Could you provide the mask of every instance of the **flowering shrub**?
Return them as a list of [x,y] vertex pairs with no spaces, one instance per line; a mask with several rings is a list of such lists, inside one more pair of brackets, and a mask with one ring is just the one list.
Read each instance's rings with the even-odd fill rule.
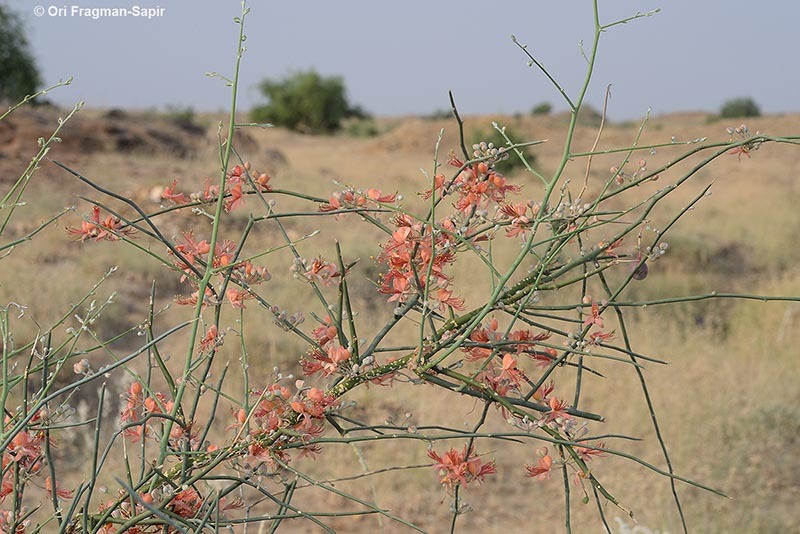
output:
[[[191,319],[154,334],[159,318],[152,305],[139,331],[146,340],[139,349],[96,370],[87,354],[107,351],[111,341],[100,340],[89,349],[77,349],[80,336],[89,336],[102,308],[91,308],[61,345],[54,344],[51,331],[21,348],[12,345],[8,328],[12,306],[3,308],[3,466],[0,532],[24,532],[34,524],[26,487],[38,484],[52,503],[52,517],[36,520],[68,532],[185,532],[263,522],[275,531],[286,520],[302,520],[330,532],[326,517],[357,515],[344,507],[332,514],[294,505],[298,493],[316,490],[332,493],[369,512],[419,531],[418,518],[403,518],[309,473],[300,460],[332,457],[335,444],[407,440],[427,442],[429,478],[453,504],[452,531],[458,517],[468,512],[462,492],[498,476],[514,479],[523,487],[562,477],[568,509],[571,488],[577,488],[584,502],[594,499],[606,529],[605,502],[627,511],[602,480],[604,458],[623,456],[667,477],[681,511],[676,482],[717,491],[674,473],[642,372],[642,362],[659,362],[633,350],[621,309],[634,305],[623,294],[632,283],[645,281],[650,266],[666,253],[665,235],[705,194],[707,189],[673,215],[669,224],[651,235],[645,225],[661,201],[717,157],[747,155],[766,143],[796,143],[798,138],[769,136],[738,127],[724,143],[670,142],[670,146],[687,145],[686,155],[649,170],[646,160],[630,163],[634,155],[657,146],[635,144],[611,151],[621,157],[599,186],[588,186],[592,158],[600,151],[576,152],[571,138],[592,71],[576,101],[560,91],[573,111],[560,168],[549,178],[526,165],[540,181],[535,186],[499,172],[495,165],[531,143],[495,147],[478,141],[470,154],[461,138],[462,154],[448,154],[446,168],[439,166],[439,144],[429,183],[420,185],[420,207],[405,205],[400,195],[377,188],[344,187],[317,197],[287,189],[240,158],[230,143],[223,143],[219,183],[206,181],[193,192],[181,189],[177,180],[164,185],[161,209],[148,213],[133,200],[108,190],[62,163],[55,164],[125,208],[116,210],[96,202],[83,222],[67,228],[67,235],[85,246],[129,246],[157,260],[185,289],[173,302],[191,308]],[[665,471],[621,451],[617,444],[628,437],[590,435],[603,419],[582,397],[582,379],[602,360],[637,373],[667,466]],[[301,241],[315,238],[316,232],[292,239],[282,220],[339,218],[376,228],[386,236],[375,248],[380,274],[375,295],[385,300],[385,322],[366,338],[351,287],[356,265],[337,242],[335,259],[300,254]],[[108,444],[99,442],[107,421],[105,382],[100,388],[93,457],[84,481],[73,488],[59,488],[51,435],[67,420],[70,397],[82,386],[124,370],[131,376]],[[372,424],[362,420],[349,400],[361,387],[417,387],[423,383],[440,388],[468,413],[476,402],[483,412],[470,430],[442,425]],[[222,347],[246,314],[266,313],[280,329],[301,339],[308,350],[295,358],[299,379],[276,370],[268,380],[252,374],[243,336],[241,354],[244,389],[238,393],[226,381],[227,366],[217,380],[213,372]],[[318,309],[291,314],[270,301],[270,278],[278,270],[288,269],[318,301]],[[491,288],[476,301],[454,266],[471,262],[483,267]],[[251,253],[246,245],[256,224],[269,224],[285,242],[278,248]],[[507,470],[492,456],[490,443],[508,440],[523,449],[526,460]],[[174,237],[167,237],[165,219],[185,223],[189,212],[212,221],[208,234],[186,226]],[[159,342],[180,336],[185,358],[177,363],[160,354]],[[584,180],[574,186],[564,171],[574,158],[588,161]],[[678,178],[641,200],[634,194],[674,171]],[[280,212],[278,199],[287,196],[308,205],[304,212]],[[271,264],[271,253],[285,247],[295,256],[290,265]],[[689,171],[676,171],[678,162],[700,152],[707,158]],[[59,388],[55,380],[69,363],[77,379]],[[484,431],[487,421],[496,412],[507,430]],[[101,496],[101,480],[115,480],[110,496]],[[229,214],[249,213],[241,229]],[[24,189],[35,163],[14,187]],[[36,156],[41,162],[59,130]],[[596,20],[596,36],[617,23],[602,25]],[[38,357],[21,364],[23,349]],[[233,105],[227,139],[234,138]],[[247,9],[237,18],[242,36]],[[389,339],[412,332],[401,345]],[[494,254],[505,246],[512,254]],[[122,462],[111,460],[121,450]]]

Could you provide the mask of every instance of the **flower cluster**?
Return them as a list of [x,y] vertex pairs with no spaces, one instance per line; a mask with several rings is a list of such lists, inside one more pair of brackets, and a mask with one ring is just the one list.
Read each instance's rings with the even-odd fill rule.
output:
[[[203,271],[210,260],[213,268],[220,269],[218,276],[220,280],[220,287],[224,285],[229,276],[233,282],[238,282],[240,286],[230,284],[225,293],[225,298],[235,308],[245,308],[244,301],[252,297],[251,293],[243,288],[259,284],[271,280],[271,275],[266,267],[255,265],[249,261],[235,261],[237,253],[237,244],[229,240],[223,240],[215,245],[213,254],[211,254],[211,244],[205,239],[198,241],[194,236],[192,231],[182,233],[182,239],[174,246],[175,250],[183,257],[178,257],[170,251],[174,258],[174,267],[184,273],[181,277],[181,283],[187,283],[196,290],[188,297],[176,297],[177,304],[192,305],[197,303],[199,292],[196,273]],[[206,297],[210,299],[215,295],[210,289],[206,287]]]
[[309,282],[322,284],[327,287],[333,285],[342,275],[333,263],[325,261],[321,256],[312,260],[308,260],[304,258],[296,258],[293,264],[290,268],[297,278],[302,278]]
[[[449,306],[455,309],[464,309],[464,299],[454,295],[450,286],[451,277],[444,272],[445,267],[454,262],[456,250],[454,234],[448,232],[438,231],[433,236],[429,227],[423,225],[404,213],[395,218],[394,223],[397,228],[385,245],[377,260],[388,266],[389,271],[381,275],[380,293],[389,295],[389,302],[405,303],[413,294],[422,293],[427,288],[428,297],[437,303],[439,310]],[[442,227],[454,229],[451,221],[444,221]]]
[[[117,500],[112,500],[100,504],[98,512],[102,513],[113,508],[109,515],[114,520],[105,522],[100,528],[99,533],[108,534],[120,532],[120,524],[144,512],[151,507],[159,505],[159,501],[166,503],[166,508],[178,517],[188,519],[197,517],[204,505],[205,498],[195,487],[191,486],[176,491],[170,486],[155,488],[148,492],[139,492],[132,497],[122,490],[119,491]],[[176,534],[183,531],[172,527],[167,527],[160,525],[138,523],[127,527],[124,532],[128,534],[153,534],[165,532]],[[244,504],[240,497],[229,502],[226,498],[220,498],[218,508],[224,517],[227,511],[241,508]]]
[[[527,464],[524,466],[526,477],[535,478],[541,481],[549,480],[553,468],[559,465],[564,465],[568,467],[572,467],[575,471],[575,476],[574,480],[576,484],[580,484],[585,475],[583,470],[575,465],[576,463],[572,457],[565,457],[557,463],[548,452],[547,447],[542,447],[536,451],[537,459],[536,464]],[[593,445],[586,447],[577,445],[574,449],[577,456],[584,464],[590,462],[593,458],[605,456],[605,444],[602,442],[598,442]]]
[[548,453],[547,447],[543,447],[537,450],[538,459],[536,464],[527,464],[524,466],[526,471],[526,476],[533,478],[536,478],[541,481],[548,480],[550,476],[553,465],[553,459]]
[[[283,446],[298,439],[304,442],[321,434],[324,428],[322,422],[327,412],[338,405],[339,399],[314,387],[308,388],[299,380],[297,393],[293,395],[288,387],[274,384],[262,391],[253,391],[252,395],[257,399],[249,416],[243,408],[234,413],[235,423],[228,428],[238,429],[239,436],[245,433],[244,425],[248,424],[249,433],[247,435],[249,457],[256,462],[274,466],[276,458],[287,463],[290,459]],[[300,455],[317,454],[321,448],[317,445],[307,445],[299,447]],[[277,434],[280,428],[290,427],[293,432],[285,434]],[[269,441],[273,436],[278,436],[275,440]]]
[[184,518],[191,518],[196,516],[203,504],[203,497],[191,486],[176,493],[170,502],[168,508],[177,515]]
[[[157,432],[159,426],[151,423],[164,420],[158,414],[168,414],[174,410],[174,402],[168,399],[163,393],[157,392],[150,394],[145,393],[142,383],[137,381],[132,383],[124,395],[125,405],[120,414],[120,423],[123,429],[123,436],[135,443],[141,440],[150,439],[157,441],[162,437]],[[213,451],[218,448],[208,442],[202,442],[198,430],[190,421],[189,423],[172,425],[168,438],[168,442],[172,447],[179,448],[187,447],[193,451]]]
[[142,382],[132,382],[124,395],[125,405],[120,414],[120,423],[123,427],[123,435],[134,442],[153,436],[152,426],[147,421],[147,415],[167,412],[171,412],[174,406],[174,402],[167,400],[165,395],[156,392],[153,396],[145,394]]
[[496,473],[495,461],[483,462],[473,449],[466,446],[460,451],[452,447],[441,456],[433,450],[428,451],[428,455],[435,463],[431,465],[437,472],[439,476],[439,482],[450,492],[459,486],[465,486],[474,481],[483,482],[486,476]]
[[[26,510],[23,508],[19,514],[12,511],[0,510],[0,534],[25,534],[27,528],[30,524],[30,520],[28,519],[20,521],[21,517],[20,516],[25,514]],[[14,526],[16,521],[16,529]]]
[[591,297],[587,296],[584,300],[591,303],[590,313],[587,315],[582,324],[583,328],[590,327],[589,337],[586,344],[591,345],[599,345],[612,339],[615,335],[615,331],[604,331],[605,323],[601,315],[602,310],[599,303],[595,302],[591,302]]
[[[230,212],[244,205],[247,190],[266,192],[271,190],[270,175],[251,170],[250,162],[246,162],[242,165],[237,165],[227,174],[223,193],[225,210]],[[165,187],[161,196],[162,199],[176,205],[186,204],[192,202],[200,202],[207,203],[216,201],[219,196],[219,185],[212,185],[207,178],[203,190],[187,194],[177,190],[178,180],[173,180],[170,186]]]
[[[610,169],[615,182],[619,185],[624,184],[626,180],[632,182],[645,175],[647,171],[647,160],[641,159],[636,163],[636,167],[631,173],[625,170],[616,166],[612,166]],[[654,182],[658,179],[658,175],[651,178]]]
[[[505,204],[500,207],[500,214],[502,218],[509,220],[509,227],[506,231],[506,237],[512,237],[519,236],[523,238],[527,236],[527,232],[532,218],[538,214],[540,209],[540,205],[530,202],[510,203]],[[530,215],[527,213],[530,208]]]
[[109,215],[101,219],[101,211],[98,206],[94,206],[90,216],[83,221],[80,228],[72,227],[66,227],[67,233],[71,238],[82,242],[87,240],[98,241],[115,241],[120,239],[120,236],[126,236],[131,234],[133,230],[130,226],[124,225],[121,221],[119,217]]
[[[472,331],[468,341],[461,346],[461,350],[467,354],[466,360],[472,362],[483,362],[477,378],[498,394],[505,396],[511,393],[519,394],[523,385],[529,381],[525,373],[518,365],[519,357],[531,358],[539,367],[548,367],[557,356],[557,352],[551,347],[540,346],[540,343],[551,337],[549,332],[535,333],[528,329],[519,329],[507,333],[499,331],[499,321],[492,317],[485,325],[481,324]],[[536,399],[542,402],[545,398],[546,394]]]
[[[43,466],[44,459],[42,448],[45,437],[44,431],[25,429],[16,434],[9,445],[2,453],[2,482],[0,486],[0,503],[15,490],[14,475],[14,466],[19,468],[21,476],[24,480],[40,473]],[[41,416],[38,412],[30,422],[34,425],[41,421]],[[6,425],[12,420],[6,415]]]
[[[731,155],[737,155],[737,159],[741,160],[742,155],[743,155],[750,159],[752,152],[759,149],[762,143],[760,140],[751,140],[752,136],[748,127],[744,123],[735,128],[731,127],[727,128],[727,132],[731,138],[731,142],[737,141],[747,141],[746,143],[732,150],[727,154]],[[762,135],[761,131],[757,131],[756,134],[758,136]]]
[[324,323],[312,331],[312,336],[317,343],[317,347],[312,347],[300,361],[304,374],[310,376],[321,372],[323,376],[329,376],[337,372],[341,372],[340,367],[351,359],[351,351],[347,348],[340,345],[337,326],[332,325],[329,316]]
[[323,212],[327,212],[350,209],[364,209],[369,207],[370,203],[378,208],[381,204],[394,203],[397,199],[397,194],[385,194],[379,189],[370,188],[365,191],[349,188],[334,193],[327,202],[320,205],[319,211]]
[[[45,424],[43,412],[39,410],[31,419],[24,429],[15,434],[9,444],[2,452],[2,477],[0,483],[0,503],[4,502],[9,495],[14,494],[14,502],[21,502],[23,493],[28,482],[44,473],[45,461],[44,449],[46,436],[44,430],[33,428]],[[0,534],[7,533],[23,534],[30,523],[24,508],[16,511],[8,511],[0,510]],[[54,493],[59,500],[72,498],[73,492],[62,488],[49,476],[45,476],[44,487],[48,494]],[[7,415],[4,423],[7,427],[12,424],[13,419]],[[12,526],[16,521],[16,528],[12,530]],[[50,446],[56,445],[51,439]]]
[[436,190],[442,196],[454,193],[459,196],[454,204],[457,210],[468,215],[472,214],[479,210],[485,210],[491,203],[502,204],[505,200],[507,194],[521,192],[521,187],[507,183],[505,176],[495,170],[492,161],[484,161],[470,165],[467,165],[452,153],[448,161],[451,166],[462,169],[456,177],[447,184],[444,175],[439,174],[434,177],[434,189],[427,191],[422,195],[428,199]]
[[468,248],[479,250],[479,242],[489,238],[478,226],[487,218],[489,205],[496,205],[499,219],[508,219],[508,236],[524,235],[532,217],[539,211],[534,203],[504,204],[507,194],[519,192],[522,188],[508,183],[505,177],[494,169],[493,160],[467,165],[451,153],[449,164],[459,169],[457,176],[448,182],[443,174],[436,174],[432,189],[421,194],[426,199],[438,192],[440,196],[454,194],[458,196],[454,203],[455,213],[440,220],[437,225],[425,224],[404,213],[394,219],[395,229],[377,260],[389,268],[381,277],[380,292],[387,295],[390,302],[405,303],[414,295],[426,295],[432,308],[444,311],[448,308],[459,310],[464,308],[464,299],[456,295],[451,285],[452,277],[445,273],[445,268],[454,262],[458,250]]
[[523,354],[545,366],[549,365],[552,360],[556,358],[557,353],[554,348],[537,346],[541,342],[547,340],[550,336],[550,332],[542,332],[535,334],[530,329],[521,329],[512,331],[507,334],[498,330],[500,324],[496,318],[491,318],[486,325],[480,325],[474,329],[470,335],[470,342],[463,345],[460,349],[467,354],[466,361],[479,361],[490,357],[496,349],[499,352],[511,352],[519,355]]

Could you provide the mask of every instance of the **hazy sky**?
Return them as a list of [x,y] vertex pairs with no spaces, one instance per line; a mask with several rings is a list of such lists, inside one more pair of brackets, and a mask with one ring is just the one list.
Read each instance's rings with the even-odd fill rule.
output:
[[[326,75],[342,75],[351,101],[378,115],[423,114],[448,107],[447,90],[452,90],[463,114],[523,112],[546,100],[560,110],[566,107],[541,73],[527,66],[527,58],[509,39],[513,33],[554,75],[571,95],[577,92],[586,69],[578,43],[591,44],[592,12],[590,0],[514,1],[379,1],[283,1],[251,0],[246,29],[248,50],[242,66],[240,106],[247,108],[259,101],[258,81],[312,68]],[[610,29],[602,36],[594,82],[588,93],[589,102],[599,108],[606,84],[613,84],[609,115],[616,120],[640,117],[650,105],[656,114],[682,110],[717,110],[724,100],[738,96],[753,96],[765,112],[800,111],[800,69],[797,62],[800,1],[681,0],[601,0],[600,15],[603,23],[661,7],[661,13]],[[50,95],[54,101],[65,106],[84,99],[90,107],[147,107],[190,106],[197,110],[222,110],[229,104],[228,90],[221,81],[204,76],[209,71],[232,74],[237,27],[232,20],[240,11],[239,0],[61,0],[2,0],[23,15],[35,55],[47,82],[74,75],[74,85]],[[72,7],[163,7],[163,15],[153,18],[92,18],[49,15],[60,7],[72,15]],[[45,9],[43,17],[33,15],[37,5]]]

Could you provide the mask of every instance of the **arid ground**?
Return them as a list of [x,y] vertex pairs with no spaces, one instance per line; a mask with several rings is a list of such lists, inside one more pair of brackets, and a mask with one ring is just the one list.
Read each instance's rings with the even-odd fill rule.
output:
[[[796,503],[800,495],[800,348],[800,304],[729,300],[710,300],[626,310],[635,350],[667,361],[669,365],[647,364],[645,374],[677,473],[725,492],[730,500],[678,483],[691,532],[798,532]],[[668,254],[650,266],[650,276],[630,288],[631,301],[720,292],[800,296],[800,149],[767,144],[747,157],[723,155],[669,197],[649,224],[656,229],[712,181],[712,192],[670,232]],[[68,205],[77,209],[0,261],[0,301],[26,305],[25,316],[14,323],[14,338],[22,343],[63,313],[113,265],[119,268],[94,296],[99,303],[115,291],[114,302],[96,325],[96,334],[104,339],[144,321],[153,280],[162,307],[183,290],[176,274],[121,243],[80,243],[69,241],[63,227],[78,224],[90,207],[80,196],[121,207],[48,161],[38,171],[2,240],[24,236],[45,219]],[[455,121],[410,117],[378,120],[376,135],[306,136],[276,128],[244,130],[234,143],[241,157],[272,176],[272,187],[297,190],[326,198],[343,184],[400,192],[412,212],[424,212],[417,193],[429,188],[424,172],[431,174],[437,133],[443,128],[442,159],[459,146]],[[122,193],[150,211],[158,208],[160,190],[176,179],[186,191],[200,189],[205,179],[218,177],[218,116],[201,115],[188,122],[153,113],[85,110],[69,123],[50,156],[106,188]],[[464,532],[551,532],[563,528],[563,486],[558,476],[545,483],[524,477],[522,465],[536,459],[519,445],[483,441],[478,451],[497,460],[498,474],[461,494],[474,510],[458,520]],[[374,331],[394,309],[371,283],[381,271],[374,261],[383,236],[344,217],[334,220],[309,217],[288,222],[287,231],[295,238],[320,228],[320,235],[297,245],[304,255],[334,258],[334,240],[340,240],[346,258],[359,259],[352,288],[362,331]],[[619,448],[664,468],[637,378],[629,366],[599,361],[604,378],[587,376],[582,406],[606,417],[606,423],[593,423],[593,433],[637,435],[643,441],[622,443]],[[337,485],[437,533],[449,527],[449,499],[429,467],[390,472]],[[372,387],[355,395],[354,413],[375,423],[386,420],[411,425],[439,423],[465,427],[473,424],[480,410],[469,398],[458,403],[431,387],[398,382],[390,389]],[[681,529],[666,479],[630,461],[608,457],[596,461],[593,470],[648,531],[675,534]],[[302,463],[306,470],[325,480],[395,465],[410,466],[429,463],[424,442],[403,442],[388,445],[338,446]],[[270,314],[253,306],[243,327],[251,360],[251,384],[269,379],[274,367],[296,375],[305,346],[272,324]],[[21,109],[0,124],[0,190],[7,190],[37,150],[36,139],[49,133],[63,111]],[[540,171],[551,175],[560,158],[568,117],[544,116],[466,118],[468,144],[479,141],[495,119],[524,140],[548,139],[530,150]],[[651,118],[640,144],[696,140],[727,141],[726,128],[740,125],[696,112]],[[269,300],[285,310],[320,313],[307,286],[291,278],[288,250],[263,258],[274,279],[262,289]],[[82,480],[87,438],[79,428],[59,433],[63,485]],[[748,121],[749,130],[788,135],[800,131],[800,115],[759,117]],[[605,126],[598,148],[626,147],[633,143],[639,123],[611,124]],[[330,522],[342,532],[403,531],[403,527],[367,516]],[[582,506],[577,488],[572,495],[574,532],[601,532],[595,505]],[[468,302],[478,302],[489,285],[466,264],[454,276]],[[164,221],[164,234],[175,237],[183,230],[208,231],[208,218],[187,212]],[[595,193],[622,157],[618,154],[594,158],[587,197]],[[241,388],[237,338],[231,333],[218,360],[230,359],[230,388]],[[522,169],[507,176],[524,187],[519,199],[538,199],[542,184]],[[590,150],[597,134],[597,123],[588,119],[577,129],[575,150]],[[343,506],[335,495],[314,491],[297,505],[322,509]],[[256,226],[252,250],[283,244],[274,227]],[[76,419],[93,413],[96,387],[75,396]],[[651,169],[677,155],[682,147],[668,147],[643,155]],[[223,230],[236,239],[248,217],[244,209],[229,217]],[[161,348],[180,369],[181,336],[174,336]],[[190,312],[174,305],[158,321],[162,331]],[[113,398],[124,390],[131,378],[120,371],[108,379]],[[642,187],[641,199],[678,178],[678,173],[666,173],[654,184]],[[113,344],[114,353],[126,354],[142,341],[132,334]],[[635,525],[611,505],[605,509],[612,525]],[[297,201],[276,195],[276,210],[308,209]],[[566,176],[582,182],[586,163],[584,159],[567,168]],[[489,429],[507,429],[499,411],[490,413]],[[574,372],[564,369],[555,376],[569,389]],[[231,407],[220,403],[217,418],[232,421]],[[310,525],[286,524],[287,531],[315,531]],[[680,173],[700,161],[694,158],[679,168]]]

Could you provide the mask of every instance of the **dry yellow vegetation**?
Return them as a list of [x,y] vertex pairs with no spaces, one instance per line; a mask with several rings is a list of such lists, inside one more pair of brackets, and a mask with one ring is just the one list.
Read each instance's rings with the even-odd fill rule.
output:
[[[725,492],[731,500],[678,484],[691,530],[697,532],[797,532],[795,501],[800,497],[800,461],[796,456],[800,431],[800,353],[795,337],[800,333],[800,304],[719,300],[628,310],[635,350],[668,361],[669,365],[646,364],[646,376],[677,473]],[[705,168],[666,201],[650,224],[657,228],[712,181],[712,193],[671,232],[669,254],[651,266],[650,276],[630,289],[631,300],[731,291],[771,295],[800,293],[800,209],[800,157],[788,146],[765,145],[750,158],[727,155]],[[429,188],[422,171],[433,171],[433,151],[440,128],[445,130],[441,153],[457,149],[458,135],[454,121],[411,118],[379,120],[380,135],[370,138],[305,136],[278,129],[246,130],[236,142],[242,158],[271,173],[273,186],[327,197],[340,183],[400,192],[412,212],[424,213],[416,193]],[[120,268],[98,292],[97,301],[116,291],[114,302],[97,326],[99,336],[109,336],[143,321],[153,279],[164,306],[181,290],[177,275],[122,244],[70,243],[61,227],[48,229],[0,261],[0,302],[14,301],[27,307],[26,316],[15,323],[15,338],[26,341],[70,306],[113,264]],[[204,178],[217,176],[216,117],[201,115],[202,130],[189,133],[165,119],[88,110],[62,133],[65,142],[50,154],[108,189],[117,191],[154,210],[153,191],[177,178],[187,191],[201,188]],[[522,463],[535,461],[533,449],[526,455],[502,442],[482,441],[477,448],[497,460],[499,474],[461,495],[475,509],[458,521],[464,532],[550,532],[563,524],[563,487],[560,481],[539,482],[523,477]],[[320,228],[320,235],[297,246],[304,255],[334,257],[334,240],[341,242],[346,259],[361,258],[352,281],[360,329],[369,334],[391,315],[393,306],[370,283],[380,271],[371,258],[379,253],[380,234],[343,216],[336,220],[307,218],[293,220],[286,228],[294,238]],[[583,407],[606,416],[606,424],[592,423],[592,433],[636,435],[641,442],[624,442],[617,447],[663,468],[663,463],[635,375],[629,367],[601,361],[594,367],[608,378],[585,377]],[[449,502],[429,466],[336,483],[338,487],[372,501],[436,533],[450,522]],[[373,387],[353,396],[359,416],[376,423],[473,425],[481,409],[468,400],[457,405],[430,386],[397,383],[389,390]],[[667,480],[627,460],[607,457],[594,464],[595,474],[636,516],[641,525],[661,534],[681,530]],[[79,206],[62,224],[76,224],[88,207],[77,195],[107,202],[49,162],[36,176],[7,236],[18,238],[67,204]],[[429,464],[424,441],[334,447],[302,466],[324,481],[390,466]],[[295,375],[305,347],[271,323],[269,312],[253,308],[241,326],[252,366],[251,384],[268,378],[274,366]],[[548,139],[533,150],[540,171],[549,175],[560,159],[567,118],[560,116],[467,118],[467,132],[488,129],[492,120],[510,126],[527,140]],[[37,132],[52,122],[52,113],[22,110],[13,116],[0,163],[0,185],[17,176],[35,148]],[[698,139],[727,140],[726,124],[698,113],[651,118],[640,144]],[[291,255],[285,250],[264,258],[274,278],[263,290],[267,299],[289,311],[316,311],[311,291],[290,276]],[[79,481],[87,439],[79,430],[63,431],[58,452],[76,471],[62,474],[66,485]],[[341,532],[403,531],[401,527],[368,515],[331,521]],[[798,131],[799,115],[761,117],[747,121],[750,129],[778,135]],[[456,284],[468,302],[480,302],[490,280],[475,279],[470,264],[457,267]],[[608,124],[597,149],[630,146],[639,124]],[[184,213],[168,221],[163,231],[169,238],[192,226],[199,235],[209,227],[206,217]],[[230,362],[229,388],[241,388],[238,336],[231,330],[222,353]],[[594,158],[587,198],[608,178],[620,155]],[[573,506],[574,532],[599,532],[596,507]],[[508,179],[525,186],[519,198],[537,200],[541,186],[531,174],[519,171]],[[250,250],[281,245],[282,239],[270,228],[257,226]],[[332,510],[345,505],[334,496],[317,492],[318,501],[297,501],[299,507]],[[590,150],[598,130],[582,125],[575,134],[574,150]],[[644,156],[653,168],[679,153],[680,147],[666,147]],[[82,392],[73,399],[80,415],[92,414],[95,390]],[[237,238],[246,217],[237,212],[223,225],[228,237]],[[188,314],[184,309],[171,309],[157,323],[162,330]],[[118,372],[108,379],[112,391],[121,393],[131,379]],[[182,355],[180,334],[164,343],[163,354]],[[586,161],[579,161],[564,174],[577,183],[583,180]],[[303,203],[276,195],[278,212],[297,209]],[[111,347],[123,355],[139,341],[133,334]],[[487,430],[508,428],[499,412],[491,412]],[[569,389],[573,373],[565,368],[554,376]],[[641,198],[678,176],[665,174]],[[612,526],[625,514],[608,506]],[[231,418],[230,407],[221,403],[217,418]],[[91,146],[70,139],[96,139]]]

